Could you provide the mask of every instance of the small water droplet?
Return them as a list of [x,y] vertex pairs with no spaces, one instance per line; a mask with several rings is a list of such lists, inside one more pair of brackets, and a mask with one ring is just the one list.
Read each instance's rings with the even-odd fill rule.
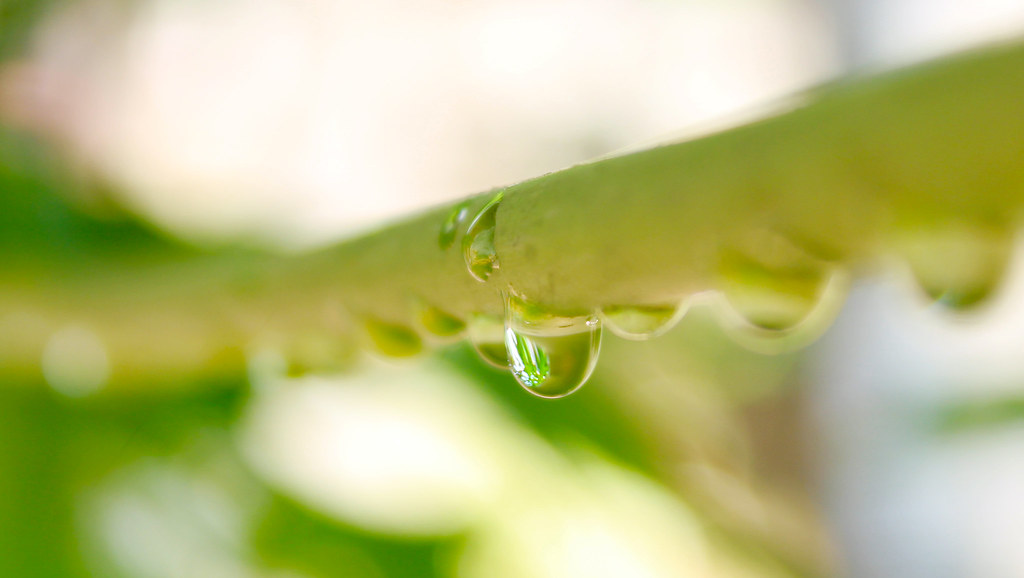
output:
[[371,318],[367,318],[364,322],[365,331],[375,349],[381,354],[391,357],[408,357],[418,354],[423,348],[422,340],[417,333],[405,326]]
[[503,370],[508,370],[508,361],[504,338],[504,322],[500,317],[479,314],[472,316],[467,328],[468,339],[480,357],[488,364]]
[[354,363],[355,351],[352,343],[344,337],[325,333],[309,333],[292,339],[283,349],[283,356],[285,360],[284,376],[295,378],[315,374],[336,374],[342,372]]
[[602,329],[597,314],[567,314],[551,312],[541,306],[511,295],[506,297],[505,343],[510,368],[519,383],[529,392],[540,397],[555,398],[567,396],[580,388],[590,376],[596,364],[600,348]]
[[635,340],[646,340],[662,335],[674,326],[683,316],[688,308],[687,302],[674,305],[667,305],[609,306],[601,309],[601,315],[606,326],[615,334],[626,339]]
[[469,201],[457,204],[452,210],[441,225],[438,241],[441,249],[446,250],[450,248],[454,243],[459,227],[469,214]]
[[440,338],[452,338],[458,336],[465,330],[466,326],[465,322],[451,314],[431,305],[421,301],[418,307],[418,319],[424,328],[433,335]]
[[767,230],[744,238],[742,243],[723,250],[719,266],[719,289],[733,309],[750,324],[763,329],[781,331],[798,325],[817,305],[834,269],[832,265],[811,255],[779,234]]
[[913,275],[922,291],[933,301],[951,309],[966,310],[984,303],[997,289],[1007,269],[1013,246],[1012,232],[1004,228],[987,228],[975,225],[959,223],[905,233],[896,240],[897,250],[907,262]]
[[708,295],[710,303],[718,312],[718,317],[724,330],[737,343],[754,352],[773,355],[792,352],[804,348],[820,337],[831,324],[842,308],[851,277],[844,269],[832,268],[813,305],[796,323],[782,328],[768,328],[751,323],[746,315],[740,311],[721,293]]
[[502,193],[499,193],[481,209],[469,226],[463,239],[462,244],[465,263],[470,274],[479,281],[486,282],[495,270],[499,269],[499,263],[494,244],[494,238],[496,219],[496,214],[502,198]]

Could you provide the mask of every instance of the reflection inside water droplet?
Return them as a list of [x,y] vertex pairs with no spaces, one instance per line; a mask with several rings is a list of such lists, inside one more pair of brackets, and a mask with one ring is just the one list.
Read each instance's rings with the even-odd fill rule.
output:
[[464,259],[469,273],[479,281],[484,282],[500,267],[494,244],[494,237],[496,221],[496,214],[502,198],[502,193],[498,193],[493,199],[484,206],[476,216],[468,228],[462,242]]
[[505,342],[509,367],[519,383],[532,394],[546,398],[559,398],[570,394],[577,390],[587,381],[596,365],[601,344],[601,323],[595,313],[571,314],[557,313],[509,294],[506,298]]
[[635,340],[646,340],[662,335],[673,327],[683,316],[688,308],[687,302],[676,305],[609,306],[601,309],[601,315],[605,325],[615,334],[626,339]]
[[440,229],[438,241],[439,245],[442,250],[446,250],[452,246],[457,235],[458,229],[461,224],[466,218],[469,212],[469,201],[457,204],[452,210],[443,222]]
[[508,361],[505,347],[504,334],[504,322],[500,317],[477,314],[472,317],[467,327],[467,334],[470,342],[480,357],[488,364],[503,370],[508,370]]
[[367,318],[364,322],[364,328],[374,349],[385,356],[394,357],[408,357],[418,354],[423,348],[422,340],[416,332],[402,325],[382,321],[377,319]]

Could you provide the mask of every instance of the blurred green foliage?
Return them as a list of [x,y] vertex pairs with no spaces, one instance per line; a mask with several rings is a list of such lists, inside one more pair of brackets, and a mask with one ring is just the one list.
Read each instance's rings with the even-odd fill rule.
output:
[[[146,492],[145,468],[166,467],[199,475],[223,467],[242,489],[231,495],[247,526],[236,544],[226,539],[228,551],[257,576],[288,572],[311,577],[450,577],[467,536],[403,538],[372,533],[302,502],[250,471],[234,440],[239,420],[255,390],[241,362],[179,387],[120,389],[81,399],[62,396],[39,379],[0,378],[0,576],[34,577],[135,575],[110,559],[112,546],[99,535],[89,509],[108,493]],[[448,346],[436,354],[453,374],[460,375],[573,466],[595,457],[650,481],[691,507],[714,550],[748,569],[741,576],[830,576],[833,563],[821,542],[806,539],[819,529],[814,523],[789,519],[794,510],[813,519],[814,507],[809,497],[810,473],[800,470],[800,434],[794,424],[796,354],[765,357],[745,350],[724,334],[708,311],[694,311],[675,331],[651,343],[629,343],[606,336],[602,365],[582,392],[554,403],[524,394],[511,376],[485,365],[467,344]],[[0,285],[59,286],[62,278],[120,271],[160,264],[187,263],[215,253],[171,239],[118,207],[101,183],[75,174],[56,154],[27,136],[0,126]],[[948,408],[936,420],[946,432],[1021,419],[1024,402],[1011,400]],[[51,3],[17,0],[0,4],[0,59],[18,53],[33,22]],[[145,504],[160,513],[179,505],[157,489]],[[744,517],[742,506],[753,502],[761,515]],[[691,470],[713,475],[703,482]],[[144,483],[118,485],[119,478]],[[725,498],[712,492],[726,485]]]
[[929,416],[930,421],[938,432],[946,434],[954,434],[1001,427],[1014,426],[1020,426],[1024,421],[1024,398],[1010,396],[1002,398],[974,400],[950,404],[943,407]]

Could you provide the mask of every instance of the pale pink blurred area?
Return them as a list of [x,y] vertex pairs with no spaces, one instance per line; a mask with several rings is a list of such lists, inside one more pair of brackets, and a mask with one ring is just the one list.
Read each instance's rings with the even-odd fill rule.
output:
[[301,245],[347,235],[426,206],[514,182],[726,116],[797,91],[834,73],[836,63],[821,13],[803,2],[777,0],[724,3],[555,0],[465,2],[398,0],[368,3],[349,1],[220,0],[213,2],[146,1],[124,11],[115,3],[93,0],[64,6],[48,17],[25,60],[7,66],[3,74],[3,110],[8,121],[45,133],[112,186],[122,203],[173,232],[198,241],[250,240]]

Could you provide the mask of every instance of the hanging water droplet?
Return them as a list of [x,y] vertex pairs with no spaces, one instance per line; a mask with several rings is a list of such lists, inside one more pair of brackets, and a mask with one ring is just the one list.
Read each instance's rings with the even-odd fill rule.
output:
[[896,250],[903,256],[922,291],[935,302],[952,309],[969,309],[982,303],[995,292],[1008,267],[1013,245],[1012,235],[1008,228],[996,227],[989,228],[965,223],[950,223],[943,226],[903,233],[895,242]]
[[423,348],[422,340],[416,332],[404,326],[371,318],[367,318],[364,322],[364,327],[372,345],[381,354],[392,357],[407,357],[418,354]]
[[719,320],[726,333],[737,343],[754,352],[773,355],[792,352],[804,348],[820,337],[835,319],[842,307],[849,286],[850,276],[845,270],[834,268],[829,271],[827,279],[816,298],[816,303],[794,324],[781,328],[767,328],[754,324],[721,293],[709,295],[711,304],[717,311]]
[[484,282],[500,267],[494,244],[494,238],[496,219],[496,214],[502,198],[502,193],[498,193],[495,197],[484,206],[476,216],[468,228],[462,242],[464,259],[469,273],[479,281]]
[[508,361],[504,338],[504,322],[500,317],[478,314],[472,317],[467,327],[468,339],[480,357],[490,365],[503,370],[508,370]]
[[283,349],[283,354],[286,364],[284,374],[289,377],[300,377],[312,374],[333,374],[342,372],[354,363],[355,351],[353,345],[348,339],[342,336],[323,333],[311,333],[292,339]]
[[433,335],[440,338],[452,338],[461,334],[466,329],[466,324],[460,319],[438,308],[421,301],[418,304],[418,319],[424,328]]
[[804,320],[817,305],[835,267],[811,255],[782,236],[770,231],[750,232],[743,241],[722,251],[719,266],[719,289],[733,309],[748,323],[758,328],[779,331],[794,327]]
[[601,309],[601,315],[605,325],[615,334],[626,339],[635,340],[646,340],[662,335],[674,326],[683,316],[688,308],[688,302],[674,305],[607,306]]
[[438,241],[441,249],[446,250],[452,246],[457,235],[458,229],[461,224],[466,218],[469,212],[469,202],[465,201],[455,206],[441,225]]
[[596,364],[601,344],[601,323],[596,314],[562,314],[549,311],[542,307],[514,296],[506,296],[505,344],[510,368],[519,383],[532,394],[546,398],[558,398],[571,394],[582,386],[590,376]]
[[792,351],[805,346],[819,337],[831,323],[843,304],[849,278],[846,271],[784,235],[772,230],[748,230],[720,253],[718,284],[719,294],[712,302],[717,306],[722,327],[740,344],[757,352],[774,354]]

